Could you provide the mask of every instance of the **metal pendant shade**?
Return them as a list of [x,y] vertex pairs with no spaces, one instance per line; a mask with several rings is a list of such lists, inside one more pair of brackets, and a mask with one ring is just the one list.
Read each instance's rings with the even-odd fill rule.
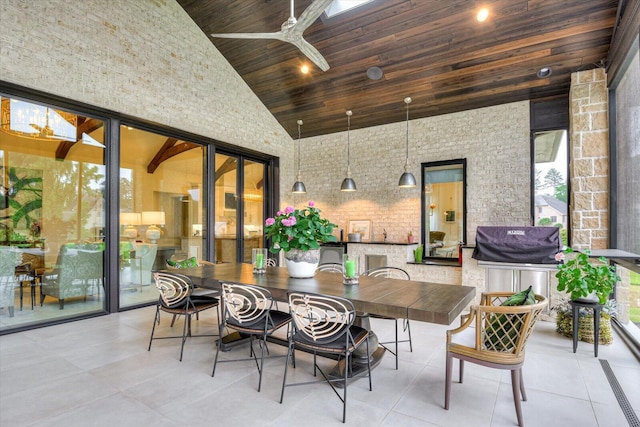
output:
[[398,186],[404,188],[412,188],[416,187],[416,180],[412,173],[406,171],[401,175]]
[[352,110],[347,110],[346,114],[348,118],[347,139],[347,167],[346,176],[343,181],[341,187],[341,191],[348,192],[356,191],[357,190],[355,182],[351,177],[350,162],[350,141],[349,137],[350,125],[350,118],[352,114]]
[[306,188],[303,182],[298,178],[297,177],[297,181],[294,184],[292,189],[292,193],[299,194],[305,194],[306,192]]
[[401,188],[416,188],[416,180],[412,173],[408,171],[408,156],[409,134],[409,105],[412,100],[410,97],[405,97],[404,101],[406,104],[406,156],[405,160],[404,171],[400,177],[398,186]]
[[292,193],[297,194],[306,194],[306,188],[303,182],[302,182],[300,166],[301,160],[300,152],[301,126],[303,123],[302,119],[297,121],[298,127],[298,170],[296,178],[296,182],[294,184],[292,188]]

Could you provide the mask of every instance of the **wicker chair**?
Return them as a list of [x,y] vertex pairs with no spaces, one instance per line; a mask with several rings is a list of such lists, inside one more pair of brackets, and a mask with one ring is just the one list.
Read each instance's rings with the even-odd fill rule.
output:
[[[410,324],[408,319],[403,319],[403,331],[407,333],[408,338],[403,340],[399,340],[398,333],[398,319],[396,318],[372,314],[368,314],[372,318],[395,320],[395,341],[378,343],[395,356],[396,369],[398,369],[398,344],[402,342],[409,342],[410,351],[412,352],[412,341],[411,337]],[[394,267],[377,267],[364,272],[362,276],[384,277],[405,280],[410,280],[410,276],[405,270]],[[387,346],[387,344],[395,343],[395,351],[390,350]]]
[[[180,361],[182,361],[184,347],[187,337],[204,336],[219,336],[215,334],[192,335],[191,330],[191,317],[201,312],[219,306],[219,300],[212,298],[203,298],[192,295],[193,289],[193,284],[187,276],[172,272],[155,272],[154,275],[155,284],[160,294],[156,307],[156,312],[148,348],[149,352],[154,339],[162,339],[181,338]],[[160,323],[160,312],[164,312],[174,315],[170,326],[173,326],[176,316],[184,316],[184,322],[183,331],[181,336],[168,336],[154,337],[156,325]]]
[[[343,403],[343,424],[346,419],[347,389],[347,379],[351,371],[351,355],[361,345],[366,343],[367,355],[369,351],[368,331],[353,324],[356,312],[352,302],[343,298],[316,294],[295,292],[288,292],[289,305],[294,327],[289,336],[289,345],[283,380],[280,403],[283,403],[284,391],[286,387],[310,384],[318,382],[327,382]],[[308,382],[286,383],[289,357],[295,369],[295,352],[296,348],[314,353],[314,377],[318,369],[325,380]],[[343,377],[330,379],[317,364],[316,359],[317,353],[336,356],[343,360],[342,365]],[[371,360],[367,357],[367,368],[369,383],[369,390],[372,390],[371,375]],[[340,382],[343,390],[342,397],[333,382]]]
[[[215,374],[217,363],[255,360],[259,373],[258,392],[260,392],[264,361],[265,358],[283,356],[265,356],[266,341],[268,336],[272,335],[277,330],[290,324],[291,318],[290,314],[273,309],[274,301],[269,290],[258,286],[223,283],[222,288],[223,313],[220,325],[220,335],[221,337],[225,328],[232,329],[250,337],[250,358],[219,360],[219,355],[222,339],[218,340],[212,374],[212,378]],[[259,344],[261,349],[260,364],[253,346],[253,342],[258,336],[260,340]]]
[[464,361],[498,369],[510,370],[515,408],[519,425],[523,426],[520,398],[526,401],[526,395],[522,377],[522,368],[525,358],[525,345],[538,318],[548,302],[544,296],[535,295],[536,302],[531,305],[500,306],[512,293],[493,292],[482,294],[480,306],[473,306],[460,327],[447,331],[446,342],[446,366],[445,409],[449,409],[451,389],[453,357],[459,359],[459,383],[463,381]]

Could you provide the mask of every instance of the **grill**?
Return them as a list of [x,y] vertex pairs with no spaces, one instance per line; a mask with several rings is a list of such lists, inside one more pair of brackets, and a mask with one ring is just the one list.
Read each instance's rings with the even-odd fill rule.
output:
[[562,250],[560,235],[560,229],[556,227],[498,227],[480,226],[477,228],[476,245],[472,257],[480,261],[499,263],[532,264],[550,264],[557,265],[555,258],[556,254]]
[[557,269],[556,255],[562,248],[559,229],[555,227],[496,227],[482,226],[477,228],[476,245],[472,257],[478,260],[478,265],[486,268],[485,282],[487,292],[506,291],[518,292],[532,285],[534,293],[549,297],[549,272]]

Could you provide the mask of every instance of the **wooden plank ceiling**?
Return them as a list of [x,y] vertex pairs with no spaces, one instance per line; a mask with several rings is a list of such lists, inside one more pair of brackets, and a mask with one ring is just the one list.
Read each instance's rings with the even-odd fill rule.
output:
[[[376,0],[369,4],[329,19],[324,15],[304,32],[304,36],[328,61],[330,69],[324,73],[304,57],[294,45],[274,40],[258,40],[209,38],[291,136],[297,138],[297,119],[303,119],[302,137],[346,131],[346,110],[353,109],[352,129],[403,121],[407,115],[403,98],[411,95],[410,118],[414,119],[528,99],[539,100],[568,96],[571,72],[606,66],[609,47],[616,20],[618,0],[499,0],[490,1],[434,0]],[[204,33],[277,32],[289,16],[290,0],[177,0]],[[475,15],[481,5],[490,8],[489,19],[483,23],[476,22]],[[380,67],[385,75],[379,80],[368,79],[367,71],[370,67]],[[294,5],[296,18],[310,5],[311,0],[297,0]],[[536,71],[543,67],[552,67],[552,74],[546,78],[537,78]],[[298,70],[302,64],[310,64],[311,71],[305,75]]]

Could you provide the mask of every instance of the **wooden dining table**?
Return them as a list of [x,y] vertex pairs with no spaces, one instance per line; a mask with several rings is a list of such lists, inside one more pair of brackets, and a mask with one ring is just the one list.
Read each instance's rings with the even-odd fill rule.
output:
[[343,285],[343,276],[339,273],[318,271],[313,278],[298,279],[289,277],[287,269],[283,267],[267,267],[265,274],[254,274],[252,264],[240,263],[223,263],[210,266],[206,266],[185,270],[182,273],[190,277],[196,286],[220,290],[222,282],[255,285],[266,287],[277,301],[287,301],[287,291],[309,292],[342,297],[349,299],[358,311],[396,318],[403,318],[419,321],[448,325],[473,301],[476,291],[475,287],[379,277],[360,276],[358,285]]
[[[307,292],[342,297],[350,300],[359,313],[356,323],[369,330],[369,353],[363,349],[359,349],[354,353],[350,370],[350,378],[355,378],[366,369],[368,358],[372,369],[379,364],[385,352],[385,347],[379,346],[377,337],[370,327],[368,314],[372,314],[447,325],[451,324],[457,317],[474,299],[476,292],[475,287],[424,282],[380,277],[360,276],[358,285],[344,285],[342,273],[316,271],[315,277],[302,279],[289,277],[288,270],[283,267],[267,267],[265,273],[254,274],[252,264],[240,263],[221,263],[182,270],[181,273],[189,277],[197,287],[220,290],[223,283],[230,283],[256,285],[268,289],[276,301],[287,302],[287,291]],[[240,334],[233,333],[221,338],[221,348],[225,351],[244,340]],[[344,366],[342,361],[328,374],[330,378],[341,378]]]

